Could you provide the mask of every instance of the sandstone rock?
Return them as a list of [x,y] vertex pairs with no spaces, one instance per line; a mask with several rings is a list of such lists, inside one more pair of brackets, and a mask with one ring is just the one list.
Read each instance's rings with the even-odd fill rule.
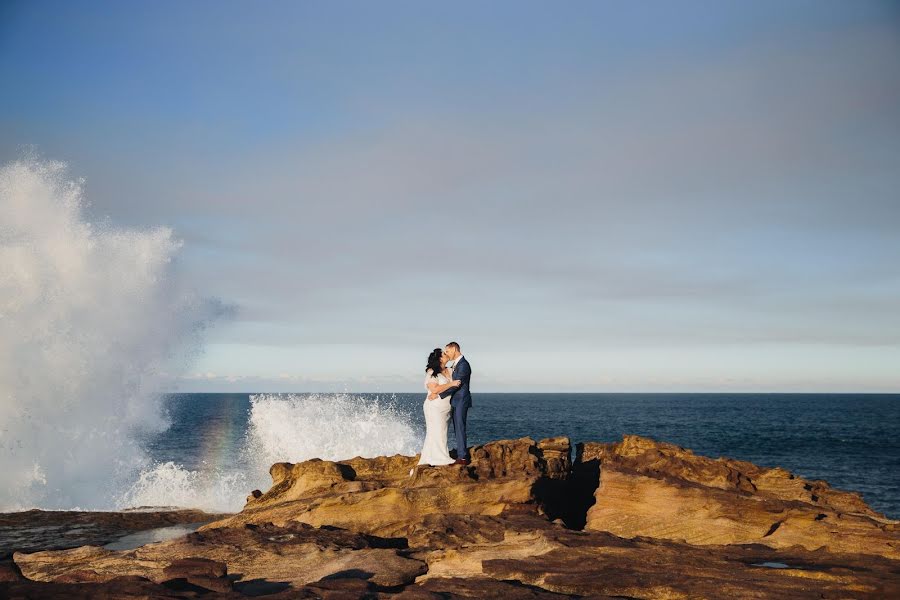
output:
[[[861,555],[837,555],[807,552],[801,549],[776,550],[763,546],[730,546],[700,547],[663,540],[640,538],[628,540],[599,532],[589,532],[559,539],[561,547],[532,557],[514,559],[504,558],[490,559],[483,562],[484,575],[503,580],[514,580],[559,593],[588,596],[595,595],[622,598],[668,599],[673,598],[727,598],[731,599],[786,598],[883,598],[898,597],[900,586],[896,573],[896,561]],[[765,564],[784,568],[767,568]]]
[[227,571],[227,566],[223,563],[203,558],[191,557],[193,558],[177,559],[164,568],[164,574],[167,579],[195,577],[218,578],[226,577]]
[[338,573],[350,574],[367,579],[378,585],[390,587],[409,583],[427,570],[424,562],[401,556],[397,548],[387,548],[382,541],[340,530],[320,530],[301,523],[286,528],[250,525],[232,528],[223,528],[190,534],[182,538],[145,546],[131,551],[112,551],[90,546],[70,550],[15,554],[16,563],[26,577],[36,581],[90,581],[107,581],[120,576],[139,576],[158,583],[167,581],[179,574],[190,583],[195,578],[214,579],[220,577],[215,562],[227,565],[228,572],[236,576],[235,588],[239,591],[255,580],[281,582],[298,587]]
[[217,597],[315,598],[329,600],[495,598],[549,600],[564,598],[900,598],[897,524],[871,510],[857,494],[832,489],[823,481],[807,481],[780,469],[766,469],[746,462],[697,456],[687,449],[634,436],[614,444],[581,444],[573,465],[568,438],[504,440],[472,448],[470,466],[416,467],[416,456],[273,464],[273,487],[264,493],[252,493],[244,510],[180,538],[123,552],[88,546],[70,550],[14,554],[16,565],[0,566],[0,596],[39,598],[86,597],[92,588],[98,597]]
[[[315,598],[319,600],[373,600],[379,597],[378,587],[364,579],[343,577],[345,578],[325,578],[300,589],[301,597]],[[291,599],[295,597],[292,590],[284,593],[285,597]]]
[[900,536],[897,525],[869,508],[858,494],[832,489],[824,481],[807,481],[782,469],[768,469],[746,462],[723,458],[712,459],[695,455],[690,450],[636,436],[625,436],[622,442],[611,444],[582,444],[578,451],[578,463],[585,465],[595,461],[600,462],[600,482],[594,495],[595,503],[586,514],[586,529],[610,532],[622,537],[643,536],[685,541],[696,545],[759,543],[778,548],[798,545],[811,550],[822,547],[838,552],[861,553],[900,558]]
[[313,460],[295,464],[278,462],[270,471],[273,479],[273,487],[258,498],[251,498],[241,513],[204,527],[208,529],[251,523],[271,523],[281,525],[297,522],[318,526],[329,525],[381,536],[405,536],[424,516],[436,514],[465,514],[498,515],[510,511],[543,512],[549,496],[541,483],[566,480],[570,464],[569,438],[554,438],[537,443],[529,438],[494,442],[472,448],[470,466],[449,465],[444,467],[416,466],[417,458],[399,456],[370,459],[357,458],[338,462]]
[[[785,598],[836,597],[875,598],[889,597],[898,591],[897,561],[868,555],[842,555],[824,551],[812,552],[797,548],[781,550],[760,545],[699,547],[677,542],[645,538],[625,539],[603,532],[575,531],[560,527],[534,515],[513,515],[497,517],[473,517],[449,516],[422,524],[433,531],[428,537],[410,538],[413,556],[428,562],[428,573],[416,581],[428,591],[433,580],[479,581],[487,578],[524,583],[526,591],[536,589],[579,597],[692,598]],[[766,568],[764,563],[785,568]]]
[[184,559],[177,559],[163,568],[163,578],[166,582],[183,581],[191,585],[218,592],[232,592],[232,581],[227,578],[227,567],[225,563],[214,561],[209,559],[192,557]]
[[578,461],[582,463],[597,459],[605,466],[614,466],[621,470],[630,470],[648,476],[666,477],[698,484],[706,488],[715,488],[731,492],[744,492],[762,497],[786,501],[794,500],[819,507],[845,513],[857,513],[881,519],[885,517],[870,509],[858,493],[832,489],[826,482],[819,480],[809,481],[794,475],[784,469],[761,467],[749,462],[722,457],[715,459],[696,455],[690,450],[671,444],[633,435],[625,435],[621,442],[608,444],[586,443],[578,445]]

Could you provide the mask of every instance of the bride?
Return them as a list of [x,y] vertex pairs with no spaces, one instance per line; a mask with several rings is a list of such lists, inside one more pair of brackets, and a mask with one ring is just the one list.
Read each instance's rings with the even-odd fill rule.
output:
[[426,434],[418,465],[446,465],[454,463],[448,452],[447,443],[448,424],[451,407],[449,397],[441,399],[440,394],[450,388],[459,386],[461,382],[451,379],[451,371],[445,366],[449,360],[444,358],[442,349],[436,348],[429,354],[426,370],[425,388],[429,391],[423,405],[426,427]]

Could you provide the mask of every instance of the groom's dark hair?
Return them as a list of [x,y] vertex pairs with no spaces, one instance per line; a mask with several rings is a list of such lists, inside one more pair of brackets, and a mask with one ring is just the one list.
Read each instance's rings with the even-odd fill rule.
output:
[[450,347],[454,348],[457,352],[461,352],[460,346],[457,342],[453,341],[449,343],[444,347]]

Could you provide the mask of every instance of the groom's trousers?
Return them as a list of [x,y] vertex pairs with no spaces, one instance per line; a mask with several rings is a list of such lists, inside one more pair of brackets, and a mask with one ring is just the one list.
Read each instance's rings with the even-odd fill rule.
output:
[[469,455],[466,436],[466,420],[469,407],[465,403],[462,402],[452,407],[452,416],[456,441],[457,459],[470,459]]

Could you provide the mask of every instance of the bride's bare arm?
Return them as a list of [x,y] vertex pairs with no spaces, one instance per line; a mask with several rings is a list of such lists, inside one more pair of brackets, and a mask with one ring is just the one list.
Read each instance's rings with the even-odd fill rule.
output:
[[453,387],[456,387],[460,385],[460,381],[454,380],[448,383],[444,384],[439,384],[436,382],[430,382],[427,386],[429,391],[432,395],[441,393]]

